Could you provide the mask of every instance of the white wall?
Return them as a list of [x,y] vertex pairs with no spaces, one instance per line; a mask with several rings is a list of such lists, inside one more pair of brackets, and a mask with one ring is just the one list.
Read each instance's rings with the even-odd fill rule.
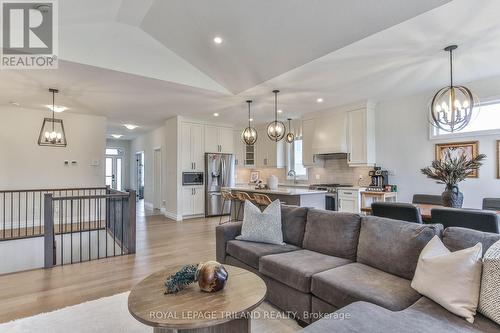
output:
[[[496,168],[496,140],[500,139],[500,135],[465,137],[442,140],[430,140],[427,114],[429,102],[435,91],[429,91],[420,94],[378,104],[376,110],[376,138],[377,164],[395,174],[390,176],[390,183],[398,185],[399,195],[399,201],[411,202],[413,194],[418,193],[439,194],[444,190],[443,185],[437,184],[420,173],[420,169],[429,165],[434,158],[434,144],[443,142],[472,141],[479,140],[479,152],[487,155],[487,159],[480,171],[478,179],[470,178],[458,185],[464,194],[464,207],[480,208],[484,197],[500,197],[500,180],[496,178],[495,172]],[[500,77],[465,84],[479,96],[480,100],[485,100],[500,95]]]
[[123,160],[123,189],[130,188],[130,179],[131,181],[130,167],[132,159],[131,158],[131,140],[126,140],[106,139],[106,148],[119,148],[123,149],[124,153]]
[[[103,159],[105,147],[106,118],[97,116],[63,113],[57,114],[57,118],[63,119],[68,144],[65,148],[40,146],[36,143],[44,117],[50,117],[51,113],[47,111],[28,109],[12,106],[2,106],[0,110],[0,189],[21,189],[44,188],[104,186],[104,168]],[[77,161],[77,165],[65,165],[64,160]],[[91,166],[93,160],[99,161],[99,166]]]
[[[161,188],[165,189],[166,185],[166,165],[167,153],[165,149],[165,127],[163,126],[155,130],[147,133],[138,137],[131,142],[130,152],[130,184],[133,189],[137,190],[135,153],[144,152],[144,179],[145,183],[144,188],[144,202],[151,206],[154,202],[154,150],[161,147],[162,153],[162,183]],[[163,189],[161,201],[165,203],[165,191]]]

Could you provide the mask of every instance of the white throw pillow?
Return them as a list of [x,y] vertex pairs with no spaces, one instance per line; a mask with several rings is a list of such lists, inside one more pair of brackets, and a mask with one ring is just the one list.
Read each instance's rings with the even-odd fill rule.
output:
[[431,299],[445,308],[452,313],[465,318],[468,322],[473,323],[478,304],[481,282],[481,274],[482,264],[481,260],[482,252],[482,244],[478,243],[473,247],[453,252],[449,251],[438,236],[434,236],[424,248],[420,254],[414,277],[410,286],[421,294]]
[[496,241],[486,252],[483,259],[483,270],[479,306],[478,311],[487,317],[499,324],[500,324],[500,241]]
[[241,240],[274,244],[282,245],[284,244],[283,240],[281,216],[281,208],[280,201],[276,200],[267,206],[265,210],[262,213],[259,208],[247,200],[245,201],[243,222],[242,224],[241,235],[236,237],[236,239]]

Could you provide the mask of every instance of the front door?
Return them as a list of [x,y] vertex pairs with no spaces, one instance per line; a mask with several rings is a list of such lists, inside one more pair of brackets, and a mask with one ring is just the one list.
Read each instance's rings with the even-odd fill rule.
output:
[[123,190],[123,155],[120,149],[109,148],[106,149],[105,168],[105,184],[113,189],[121,191]]

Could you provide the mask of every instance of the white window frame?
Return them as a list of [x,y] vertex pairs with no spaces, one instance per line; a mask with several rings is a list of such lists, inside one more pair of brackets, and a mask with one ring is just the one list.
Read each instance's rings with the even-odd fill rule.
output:
[[[429,140],[438,140],[460,138],[464,138],[482,136],[500,135],[500,127],[497,129],[483,130],[467,132],[463,132],[440,134],[436,134],[437,130],[429,120]],[[500,98],[498,97],[487,99],[480,104],[479,107],[494,104],[498,104],[500,109]]]
[[[301,181],[307,181],[308,179],[308,170],[306,167],[306,174],[304,175],[297,175],[296,177],[290,176],[288,174],[289,171],[293,169],[294,170],[295,161],[294,160],[294,153],[293,155],[295,141],[292,143],[286,143],[287,166],[286,170],[287,170],[287,180],[294,180],[294,178]],[[294,140],[302,140],[302,137],[299,137]]]

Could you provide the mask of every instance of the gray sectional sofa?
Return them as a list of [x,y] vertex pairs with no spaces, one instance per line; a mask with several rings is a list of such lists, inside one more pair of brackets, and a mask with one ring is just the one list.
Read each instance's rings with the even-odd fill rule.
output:
[[293,312],[302,323],[309,324],[302,332],[500,332],[500,326],[478,314],[473,325],[447,311],[432,301],[420,295],[410,286],[421,250],[434,235],[438,235],[449,249],[453,251],[469,247],[481,241],[485,252],[494,242],[500,239],[500,235],[459,228],[448,228],[444,231],[442,225],[424,225],[382,218],[282,205],[282,226],[285,245],[276,245],[236,240],[241,230],[241,222],[227,223],[216,228],[216,255],[219,262],[241,267],[256,273],[264,279],[268,288],[267,300],[283,310]]

